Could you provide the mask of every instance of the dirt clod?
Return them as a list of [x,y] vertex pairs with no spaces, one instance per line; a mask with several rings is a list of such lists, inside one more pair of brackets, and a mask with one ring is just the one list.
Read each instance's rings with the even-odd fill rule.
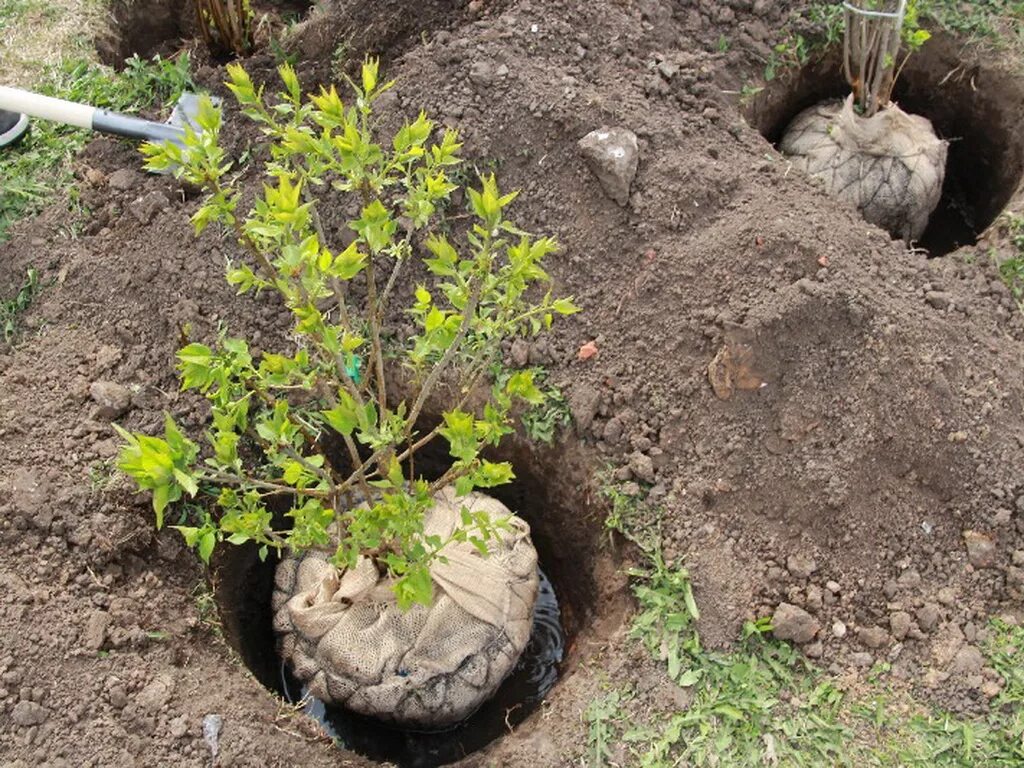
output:
[[131,393],[129,389],[115,382],[100,380],[92,383],[89,390],[91,398],[95,403],[94,417],[101,420],[110,421],[117,419],[127,411],[131,405]]

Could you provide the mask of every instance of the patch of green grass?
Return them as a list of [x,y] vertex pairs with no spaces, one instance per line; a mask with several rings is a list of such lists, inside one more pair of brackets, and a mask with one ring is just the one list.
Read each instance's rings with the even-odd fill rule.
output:
[[1016,251],[1015,255],[998,262],[998,269],[1000,277],[1024,312],[1024,216],[1013,214],[1007,214],[1008,231],[1011,243]]
[[1004,684],[985,715],[963,718],[925,706],[901,683],[891,686],[888,663],[877,664],[857,688],[849,692],[792,646],[770,638],[770,619],[747,623],[736,649],[726,653],[704,649],[696,629],[699,612],[687,571],[666,562],[657,548],[647,550],[647,566],[631,572],[638,609],[630,634],[661,662],[669,679],[690,693],[691,703],[681,711],[643,710],[644,696],[631,697],[628,684],[594,701],[583,715],[588,728],[588,765],[607,766],[611,757],[628,747],[629,760],[621,764],[653,768],[696,766],[743,768],[750,766],[921,768],[971,768],[978,766],[1006,768],[1024,765],[1024,628],[994,619],[984,651],[989,665],[1000,675]]
[[17,324],[18,318],[31,304],[40,289],[37,270],[31,267],[26,270],[25,280],[11,299],[0,301],[0,328],[3,334],[3,340],[10,345],[16,335],[18,330]]
[[[74,61],[50,72],[37,89],[44,94],[124,112],[135,112],[145,107],[173,102],[182,91],[193,87],[189,73],[189,58],[183,55],[173,59],[140,60],[136,56],[126,61],[125,69],[121,73],[85,60]],[[73,180],[71,161],[92,136],[90,132],[47,121],[33,120],[31,131],[21,144],[0,153],[0,176],[4,181],[0,193],[0,243],[7,238],[9,228],[14,221],[42,207],[56,191],[69,187]]]

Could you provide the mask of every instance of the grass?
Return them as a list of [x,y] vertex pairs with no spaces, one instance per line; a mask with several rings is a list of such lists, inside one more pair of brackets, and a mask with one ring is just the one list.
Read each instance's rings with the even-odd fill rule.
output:
[[37,269],[29,267],[26,272],[25,280],[11,299],[0,301],[0,329],[2,329],[3,340],[8,344],[12,343],[18,331],[18,318],[30,305],[39,291],[39,281]]
[[[650,709],[650,700],[628,684],[612,687],[589,706],[582,716],[587,727],[587,766],[606,766],[742,768],[748,766],[922,768],[1008,767],[1024,765],[1024,628],[997,620],[991,621],[988,644],[983,648],[988,664],[1002,677],[1003,687],[984,715],[963,718],[923,704],[903,684],[890,678],[888,664],[880,664],[856,684],[830,677],[791,645],[771,639],[769,618],[747,623],[736,649],[726,653],[704,649],[696,629],[699,611],[686,570],[665,561],[657,547],[646,549],[646,567],[631,572],[638,611],[629,634],[662,664],[667,678],[690,694],[690,705],[680,710]],[[619,521],[610,523],[637,540],[630,527],[639,501],[615,495],[608,495]]]
[[[181,91],[192,87],[187,54],[170,60],[157,57],[149,62],[134,58],[128,60],[123,71],[119,72],[86,60],[71,60],[47,73],[36,89],[45,94],[120,111],[131,112],[156,104],[173,102]],[[6,239],[11,224],[18,219],[41,208],[59,190],[69,187],[73,180],[71,161],[92,136],[90,132],[46,121],[34,121],[30,133],[21,144],[0,154],[0,177],[5,181],[0,193],[0,242]]]
[[1000,277],[1023,312],[1024,310],[1024,216],[1017,214],[1007,213],[1006,218],[1010,241],[1016,252],[1016,254],[998,262],[998,269]]

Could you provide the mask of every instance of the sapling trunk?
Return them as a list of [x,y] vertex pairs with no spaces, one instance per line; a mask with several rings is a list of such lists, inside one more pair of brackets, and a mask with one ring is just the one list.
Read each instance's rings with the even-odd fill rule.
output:
[[902,40],[901,34],[906,13],[907,0],[850,0],[844,3],[845,26],[844,45],[844,74],[853,91],[856,104],[861,115],[869,118],[890,103],[897,67],[897,60]]

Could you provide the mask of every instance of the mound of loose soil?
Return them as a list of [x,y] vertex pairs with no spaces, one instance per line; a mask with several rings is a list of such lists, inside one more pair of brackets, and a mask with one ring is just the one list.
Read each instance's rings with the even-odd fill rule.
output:
[[[685,559],[694,578],[704,640],[721,647],[735,639],[743,620],[773,613],[781,602],[803,609],[819,633],[804,645],[807,654],[838,670],[885,661],[938,702],[969,709],[994,693],[975,647],[993,613],[1019,611],[1024,572],[1024,322],[981,247],[934,260],[907,250],[799,177],[743,118],[734,93],[761,69],[759,61],[783,24],[786,3],[514,0],[497,4],[477,0],[451,14],[426,13],[415,25],[388,27],[389,72],[400,84],[382,108],[389,125],[421,108],[461,131],[480,168],[497,163],[503,186],[524,190],[515,212],[525,228],[557,235],[565,250],[549,264],[560,292],[574,294],[585,309],[509,362],[545,364],[573,403],[574,428],[556,450],[531,450],[520,437],[513,449],[521,465],[540,478],[571,478],[596,500],[599,470],[611,463],[618,481],[663,509],[666,552]],[[204,405],[178,393],[172,362],[183,335],[209,340],[223,323],[268,349],[284,345],[287,319],[274,299],[237,299],[222,278],[224,257],[237,255],[236,245],[211,231],[195,241],[188,219],[198,200],[171,180],[143,176],[133,147],[101,138],[79,160],[83,200],[90,211],[78,233],[61,205],[22,225],[0,250],[0,284],[7,293],[34,264],[47,287],[25,315],[21,340],[0,354],[0,533],[7,555],[1,566],[0,749],[15,765],[209,765],[203,717],[220,714],[218,765],[362,765],[269,695],[213,636],[201,572],[172,531],[154,534],[148,504],[109,469],[116,450],[109,419],[136,430],[157,430],[166,409],[195,432],[204,424]],[[586,588],[568,668],[543,713],[464,765],[565,765],[581,751],[579,715],[605,676],[628,674],[656,686],[656,674],[623,638],[622,579],[597,548],[601,510],[595,500],[576,525],[592,566],[578,577]],[[577,140],[601,125],[631,129],[639,138],[639,169],[626,207],[608,198],[579,153]],[[353,0],[333,7],[340,42],[364,5]],[[330,60],[300,63],[307,87],[330,76]],[[229,113],[237,155],[257,135]],[[257,77],[269,77],[274,62],[260,54],[248,62]],[[224,74],[211,63],[197,77],[216,91]],[[968,51],[968,66],[998,69]],[[376,3],[392,19],[404,3]],[[716,52],[723,32],[734,42],[729,53]],[[599,352],[585,360],[576,353],[589,341]],[[787,607],[779,619],[809,620]],[[557,560],[557,544],[540,556]]]

